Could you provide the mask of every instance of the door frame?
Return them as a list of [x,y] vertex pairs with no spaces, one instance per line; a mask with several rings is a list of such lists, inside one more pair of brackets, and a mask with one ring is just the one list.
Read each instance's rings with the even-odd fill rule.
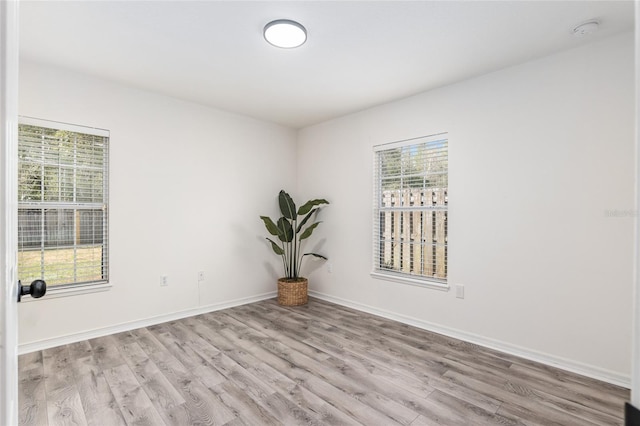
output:
[[18,16],[19,4],[18,0],[0,1],[0,92],[2,96],[0,100],[0,252],[0,396],[0,425],[18,425],[18,377],[17,334],[17,261],[17,142],[18,108],[18,63],[19,59],[18,46],[19,22]]
[[636,182],[636,202],[635,245],[634,274],[633,320],[632,337],[633,341],[632,362],[631,389],[631,402],[635,407],[640,409],[640,215],[640,119],[638,115],[640,112],[640,8],[640,1],[636,0],[635,2],[635,64],[636,86],[636,109],[635,113],[636,121],[636,129],[635,140],[636,152],[636,172],[635,176]]

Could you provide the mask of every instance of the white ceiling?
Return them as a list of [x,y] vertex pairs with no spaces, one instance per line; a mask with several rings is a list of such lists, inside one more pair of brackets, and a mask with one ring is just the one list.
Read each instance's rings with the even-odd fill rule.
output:
[[[305,126],[549,54],[633,29],[633,1],[317,1],[313,2],[247,1],[50,1],[21,1],[20,33],[21,55],[30,60],[56,65],[153,91],[296,128]],[[292,50],[277,49],[264,41],[261,31],[266,23],[279,18],[296,19],[308,29],[308,42],[300,48]],[[594,17],[601,22],[600,31],[585,38],[572,37],[572,29],[578,24]]]

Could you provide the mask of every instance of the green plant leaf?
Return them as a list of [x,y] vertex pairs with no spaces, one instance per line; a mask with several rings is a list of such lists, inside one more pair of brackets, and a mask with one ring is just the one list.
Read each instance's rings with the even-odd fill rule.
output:
[[306,223],[311,217],[318,209],[313,209],[307,214],[298,226],[296,230],[296,234],[298,234]]
[[321,222],[316,222],[311,225],[300,235],[299,239],[302,240],[306,239],[307,238],[312,235],[313,231]]
[[272,240],[268,238],[266,238],[271,244],[273,251],[278,255],[284,255],[285,253],[283,249],[277,244]]
[[297,213],[298,215],[302,215],[306,214],[315,206],[321,205],[324,204],[329,204],[328,200],[322,199],[314,199],[309,201],[299,208],[299,209]]
[[315,253],[306,253],[302,255],[304,256],[302,257],[309,255],[319,258],[323,259],[324,260],[328,260],[328,258],[322,255]]
[[264,223],[266,228],[271,235],[279,235],[279,231],[277,226],[276,225],[272,220],[272,219],[266,216],[260,216]]
[[279,205],[283,216],[288,219],[293,220],[297,219],[296,211],[296,207],[294,202],[292,198],[282,189],[279,194]]
[[294,234],[292,225],[285,217],[281,217],[277,222],[278,234],[279,239],[284,242],[292,242]]

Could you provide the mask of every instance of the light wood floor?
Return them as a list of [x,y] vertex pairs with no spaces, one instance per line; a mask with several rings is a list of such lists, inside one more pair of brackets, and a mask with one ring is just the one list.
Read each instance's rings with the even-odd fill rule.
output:
[[420,425],[622,425],[623,405],[630,395],[627,390],[326,302],[314,299],[305,307],[285,308],[270,300],[20,356],[20,425],[244,425],[307,424]]

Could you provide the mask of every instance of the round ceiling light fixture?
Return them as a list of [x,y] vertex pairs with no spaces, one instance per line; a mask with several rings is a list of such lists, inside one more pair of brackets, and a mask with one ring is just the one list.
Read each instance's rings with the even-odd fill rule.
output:
[[582,37],[590,34],[596,32],[599,28],[599,22],[596,20],[590,20],[592,21],[585,22],[577,26],[573,30],[573,35],[577,37]]
[[264,28],[263,34],[266,41],[275,47],[284,48],[295,48],[304,44],[307,38],[306,28],[297,22],[285,19],[280,19],[269,22]]

